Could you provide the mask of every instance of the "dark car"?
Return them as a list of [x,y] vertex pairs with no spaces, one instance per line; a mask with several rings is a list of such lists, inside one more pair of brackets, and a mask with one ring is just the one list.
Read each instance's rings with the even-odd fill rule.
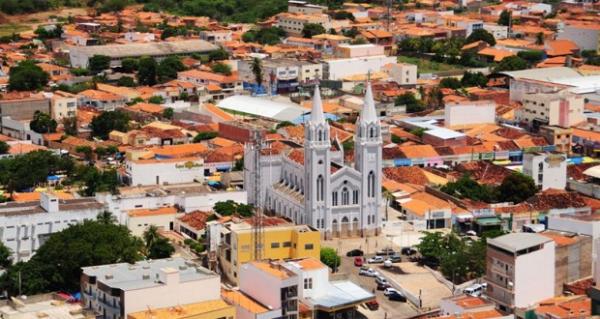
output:
[[366,302],[365,304],[368,309],[372,311],[375,311],[379,309],[379,303],[375,300],[371,300],[373,301]]
[[348,257],[354,257],[363,256],[364,254],[364,252],[362,250],[358,249],[355,249],[348,251],[346,255]]
[[376,255],[381,256],[390,255],[394,255],[395,253],[395,251],[391,248],[385,248],[381,250],[376,252]]
[[389,300],[394,301],[406,302],[407,300],[405,296],[401,293],[396,291],[391,293],[388,296]]
[[388,259],[393,263],[401,262],[402,261],[402,257],[399,255],[397,254],[396,254],[389,256],[389,258]]
[[403,255],[410,256],[415,255],[417,252],[417,250],[411,247],[403,247],[401,250],[401,254]]
[[391,286],[390,284],[386,282],[387,283],[377,283],[377,290],[385,290],[386,288],[390,288]]

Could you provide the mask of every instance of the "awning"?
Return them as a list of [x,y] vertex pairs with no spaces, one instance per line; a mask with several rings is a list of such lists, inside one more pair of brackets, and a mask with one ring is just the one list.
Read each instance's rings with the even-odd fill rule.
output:
[[492,226],[499,225],[501,224],[501,220],[499,218],[495,217],[487,217],[485,218],[479,218],[475,220],[476,223],[481,226]]

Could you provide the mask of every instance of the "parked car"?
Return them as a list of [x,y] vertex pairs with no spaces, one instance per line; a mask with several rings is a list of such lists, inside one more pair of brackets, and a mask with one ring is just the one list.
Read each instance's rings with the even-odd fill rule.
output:
[[470,230],[465,233],[467,236],[477,236],[477,234],[474,230]]
[[355,249],[348,251],[346,255],[348,257],[354,257],[363,256],[364,254],[364,252],[362,250],[358,249]]
[[386,282],[386,283],[377,284],[377,290],[384,290],[391,287],[391,285],[390,284]]
[[401,254],[403,255],[410,256],[415,255],[417,252],[417,250],[412,247],[403,247],[401,250]]
[[480,297],[487,286],[487,283],[486,286],[485,286],[481,284],[475,284],[471,286],[466,288],[463,290],[464,294],[475,297]]
[[375,279],[376,283],[378,284],[382,283],[380,284],[386,283],[388,282],[386,278],[382,276],[376,276]]
[[368,309],[372,311],[375,311],[379,309],[379,303],[375,300],[371,300],[373,301],[366,302],[365,304]]
[[389,260],[393,263],[401,262],[402,260],[402,259],[401,255],[395,254],[390,256],[386,259]]
[[390,287],[387,288],[383,291],[385,292],[383,292],[385,296],[389,296],[391,293],[398,292],[398,290],[394,288]]
[[359,271],[359,275],[370,277],[375,277],[379,275],[379,273],[371,268],[366,269],[366,270],[362,268]]
[[357,267],[361,267],[363,264],[363,258],[361,257],[355,257],[354,260],[354,265]]
[[368,259],[367,262],[370,264],[383,263],[384,261],[384,257],[380,256],[375,256],[373,257]]
[[406,296],[404,296],[401,292],[400,294],[399,290],[388,295],[389,300],[394,301],[406,302],[407,301]]
[[376,252],[376,255],[379,256],[391,255],[395,254],[395,251],[391,248],[384,248],[381,250]]
[[390,259],[386,259],[383,264],[383,267],[387,268],[391,268],[393,265],[392,261]]

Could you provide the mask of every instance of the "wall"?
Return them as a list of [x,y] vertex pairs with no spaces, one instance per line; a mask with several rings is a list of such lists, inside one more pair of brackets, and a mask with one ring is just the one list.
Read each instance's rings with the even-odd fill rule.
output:
[[462,125],[476,124],[495,123],[495,119],[496,115],[495,111],[496,105],[493,101],[482,101],[475,103],[471,102],[456,104],[446,104],[445,108],[444,117],[445,120],[444,125],[447,127]]
[[600,31],[594,28],[587,28],[576,26],[565,25],[563,32],[557,34],[557,39],[563,39],[570,40],[576,43],[580,50],[592,50],[597,51],[598,47],[599,33]]
[[163,214],[161,215],[139,216],[134,217],[130,216],[127,221],[127,228],[131,231],[132,235],[141,237],[146,229],[151,225],[155,225],[161,230],[171,230],[170,225],[174,220],[177,214]]
[[365,74],[369,72],[379,72],[385,64],[396,63],[396,57],[389,57],[381,55],[383,56],[376,56],[361,58],[340,59],[332,60],[326,60],[325,63],[328,69],[328,80],[340,80],[346,77],[359,74]]
[[131,161],[126,163],[126,167],[130,180],[130,185],[152,185],[168,183],[171,184],[194,182],[196,180],[200,181],[204,180],[204,167],[202,159],[198,158],[181,161],[174,161],[168,160],[160,161],[152,160],[148,162],[140,161]]
[[42,99],[34,99],[12,100],[0,100],[0,117],[10,116],[13,120],[32,120],[35,112],[38,111],[50,114],[50,100],[44,98]]
[[[555,245],[553,240],[544,244],[542,249],[516,257],[515,266],[515,280],[514,284],[515,298],[515,307],[529,307],[535,303],[555,296],[555,270],[553,266],[555,259]],[[546,267],[539,267],[539,265],[549,265]]]

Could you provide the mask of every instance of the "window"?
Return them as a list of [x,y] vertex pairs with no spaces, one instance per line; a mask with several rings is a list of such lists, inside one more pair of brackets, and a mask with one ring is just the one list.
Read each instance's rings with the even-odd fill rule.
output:
[[358,204],[358,197],[359,193],[358,190],[354,190],[353,193],[353,204],[356,204],[354,205]]
[[338,193],[336,192],[332,192],[332,206],[337,206],[338,202],[338,198],[337,197]]
[[324,195],[324,191],[323,182],[324,184],[323,176],[321,175],[319,175],[317,179],[317,201],[323,201]]
[[314,249],[314,245],[312,244],[305,244],[305,250],[312,250]]
[[368,177],[368,183],[367,187],[368,189],[368,196],[371,197],[375,197],[375,176],[373,171],[370,171]]
[[304,281],[304,289],[312,289],[312,278],[305,278]]
[[342,191],[342,196],[341,194],[342,201],[342,205],[349,205],[349,192],[347,188],[345,186]]
[[276,242],[272,242],[274,243],[271,243],[271,247],[272,249],[277,248],[281,247],[280,246],[280,243]]
[[285,243],[284,241],[282,246],[287,248],[291,247],[291,243],[290,241],[286,241]]

